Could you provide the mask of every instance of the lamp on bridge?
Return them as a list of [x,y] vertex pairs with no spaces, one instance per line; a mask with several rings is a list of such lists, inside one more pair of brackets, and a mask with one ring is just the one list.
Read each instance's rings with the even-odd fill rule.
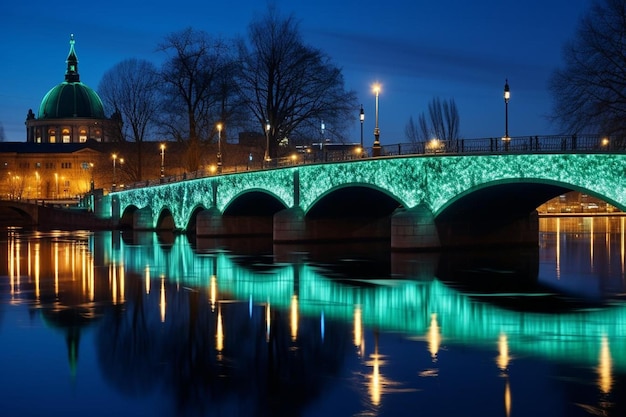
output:
[[115,153],[112,154],[113,171],[113,175],[112,190],[115,190],[116,186],[116,166],[117,154]]
[[218,173],[222,173],[222,164],[221,143],[221,139],[222,123],[218,123],[216,127],[217,127],[218,133],[218,144],[217,161]]
[[508,105],[510,97],[510,90],[508,82],[508,79],[505,80],[504,91],[505,113],[505,135],[503,138],[505,149],[505,151],[508,151],[510,139],[508,131]]
[[163,183],[164,181],[164,158],[165,144],[161,143],[163,144],[160,144],[160,154],[161,158],[160,175],[160,182]]
[[270,161],[269,150],[269,134],[271,127],[269,120],[266,120],[265,130],[266,138],[266,145],[264,159],[264,163],[266,163]]
[[374,141],[372,149],[372,156],[376,157],[381,155],[381,147],[379,138],[380,136],[380,132],[378,124],[379,106],[379,95],[381,88],[380,84],[376,83],[373,87],[373,91],[375,94],[375,122],[374,137]]
[[364,110],[362,105],[361,104],[360,111],[360,115],[359,113],[361,131],[360,132],[360,147],[362,151],[363,149],[363,126],[365,118]]

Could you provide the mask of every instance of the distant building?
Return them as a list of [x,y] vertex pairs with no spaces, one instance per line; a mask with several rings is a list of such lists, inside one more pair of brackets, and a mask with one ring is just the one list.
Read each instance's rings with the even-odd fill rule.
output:
[[107,142],[116,141],[119,137],[121,119],[117,111],[110,119],[105,116],[103,103],[95,91],[81,82],[78,70],[78,61],[74,47],[75,41],[72,34],[70,40],[70,49],[66,62],[67,66],[64,81],[51,89],[42,99],[37,116],[29,109],[26,120],[27,142],[32,143],[84,143],[91,139],[98,142]]

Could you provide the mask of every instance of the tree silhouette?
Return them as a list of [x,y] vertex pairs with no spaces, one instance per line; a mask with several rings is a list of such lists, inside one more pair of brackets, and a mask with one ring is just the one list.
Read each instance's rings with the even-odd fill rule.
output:
[[551,118],[567,133],[583,133],[593,131],[608,135],[623,135],[626,131],[626,52],[624,48],[624,38],[626,34],[626,3],[622,0],[595,0],[589,12],[580,22],[574,38],[564,46],[564,67],[556,70],[549,81],[549,86],[554,99],[554,106]]
[[351,115],[357,117],[354,109],[358,108],[354,92],[344,90],[344,82],[341,70],[332,64],[329,57],[319,50],[304,44],[301,38],[297,23],[293,17],[282,18],[271,6],[266,15],[251,22],[248,33],[248,46],[242,40],[239,47],[241,66],[239,85],[246,104],[262,131],[267,133],[269,145],[269,156],[274,157],[278,155],[278,144],[293,136],[313,131],[317,132],[321,121],[333,126],[333,132],[341,131],[341,126],[349,120]]

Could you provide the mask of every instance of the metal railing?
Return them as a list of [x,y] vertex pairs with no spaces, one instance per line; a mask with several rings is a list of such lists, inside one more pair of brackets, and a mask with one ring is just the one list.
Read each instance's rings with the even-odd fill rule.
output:
[[[552,153],[626,153],[626,137],[613,138],[597,135],[553,135],[549,136],[530,136],[503,138],[489,138],[442,140],[433,139],[429,141],[393,144],[381,146],[380,157],[386,157],[418,155],[436,156],[492,154],[529,154]],[[331,163],[357,160],[372,159],[372,147],[361,149],[357,144],[352,147],[348,146],[341,150],[328,150],[323,148],[309,149],[288,156],[276,158],[265,162],[261,167],[239,166],[224,166],[220,173],[215,170],[201,170],[162,178],[136,182],[125,185],[123,189],[148,187],[161,184],[242,172],[246,172],[308,164]]]

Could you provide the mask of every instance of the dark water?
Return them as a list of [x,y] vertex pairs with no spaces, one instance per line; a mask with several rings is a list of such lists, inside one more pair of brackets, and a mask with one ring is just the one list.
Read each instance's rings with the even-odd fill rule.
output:
[[7,230],[0,237],[0,416],[557,416],[624,415],[626,411],[626,379],[625,226],[623,217],[541,219],[540,248],[415,254],[390,253],[384,244],[292,246],[274,246],[266,240],[190,241],[184,236],[112,232],[96,233],[42,233]]

